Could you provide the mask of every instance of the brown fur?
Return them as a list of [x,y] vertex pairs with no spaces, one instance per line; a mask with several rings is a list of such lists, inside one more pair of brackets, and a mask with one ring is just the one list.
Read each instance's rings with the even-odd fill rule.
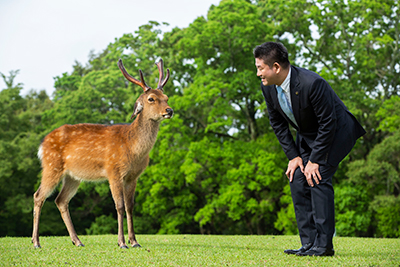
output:
[[63,186],[55,201],[73,243],[77,246],[83,246],[76,233],[68,209],[68,203],[75,194],[81,181],[93,181],[108,180],[118,215],[118,245],[122,248],[127,248],[123,232],[123,223],[124,211],[127,215],[128,239],[132,246],[140,246],[136,240],[133,225],[132,213],[137,179],[147,166],[149,161],[149,153],[155,143],[161,120],[172,117],[172,110],[167,103],[168,97],[160,90],[147,89],[138,99],[135,106],[141,106],[142,110],[134,110],[137,117],[132,124],[105,126],[107,125],[89,124],[65,125],[49,133],[44,139],[39,149],[38,155],[42,162],[42,178],[40,186],[34,195],[34,216],[32,240],[35,247],[40,247],[39,238],[39,221],[41,209],[46,199],[54,190],[59,183],[63,180]]

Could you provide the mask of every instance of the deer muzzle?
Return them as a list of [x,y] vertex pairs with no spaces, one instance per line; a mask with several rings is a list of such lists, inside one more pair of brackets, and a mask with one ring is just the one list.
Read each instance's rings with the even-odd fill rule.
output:
[[162,116],[166,119],[170,119],[172,117],[173,113],[173,109],[169,108],[167,108],[166,111],[167,113]]

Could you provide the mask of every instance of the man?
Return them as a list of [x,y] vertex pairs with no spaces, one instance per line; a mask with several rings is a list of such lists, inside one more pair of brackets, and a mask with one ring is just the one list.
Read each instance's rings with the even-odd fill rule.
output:
[[[332,185],[332,178],[337,169],[340,162],[351,150],[359,137],[365,134],[365,131],[325,80],[317,74],[308,70],[292,66],[289,61],[287,49],[281,43],[267,42],[257,46],[254,50],[255,64],[257,68],[257,74],[261,79],[261,89],[267,105],[270,123],[289,161],[286,174],[290,182],[291,193],[302,247],[294,250],[290,249],[283,251],[288,254],[295,254],[301,256],[334,256],[332,239],[335,231],[334,192]],[[290,131],[290,125],[297,130],[296,141],[294,141]]]

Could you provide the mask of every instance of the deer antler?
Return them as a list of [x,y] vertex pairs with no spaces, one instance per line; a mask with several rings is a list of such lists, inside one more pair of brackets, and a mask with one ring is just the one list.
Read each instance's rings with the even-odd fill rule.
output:
[[136,79],[130,75],[128,73],[124,67],[121,59],[119,59],[118,64],[118,66],[121,71],[126,79],[133,83],[142,87],[144,91],[145,92],[151,89],[152,88],[148,86],[144,80],[143,74],[141,70],[139,70],[139,73],[141,81],[140,81]]
[[162,92],[164,86],[167,82],[169,78],[170,74],[170,72],[168,68],[167,71],[167,75],[165,79],[164,78],[164,70],[163,61],[161,58],[160,61],[157,63],[156,64],[158,68],[159,72],[159,79],[157,89],[161,90]]

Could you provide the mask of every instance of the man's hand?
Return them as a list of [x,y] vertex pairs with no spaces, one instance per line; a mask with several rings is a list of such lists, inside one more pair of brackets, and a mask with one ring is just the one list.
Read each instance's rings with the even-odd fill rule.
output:
[[299,166],[302,173],[304,173],[304,168],[303,161],[301,157],[297,157],[289,161],[288,166],[286,173],[285,173],[291,183],[293,180],[293,176],[295,171]]
[[319,172],[319,164],[315,163],[313,163],[310,161],[308,161],[308,162],[305,169],[304,174],[309,185],[312,187],[314,186],[313,179],[317,185],[319,182],[322,178]]

